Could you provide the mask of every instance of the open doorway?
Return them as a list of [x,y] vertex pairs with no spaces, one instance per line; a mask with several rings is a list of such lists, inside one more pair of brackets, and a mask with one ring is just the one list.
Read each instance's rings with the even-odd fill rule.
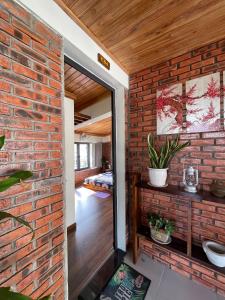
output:
[[65,57],[65,72],[64,76],[65,84],[65,96],[74,100],[74,164],[75,180],[74,184],[75,202],[75,214],[76,230],[72,230],[68,232],[68,267],[69,299],[76,299],[82,289],[110,255],[115,248],[116,242],[115,231],[116,233],[115,223],[116,214],[115,203],[116,192],[115,167],[115,143],[114,116],[114,91],[110,87],[69,59]]

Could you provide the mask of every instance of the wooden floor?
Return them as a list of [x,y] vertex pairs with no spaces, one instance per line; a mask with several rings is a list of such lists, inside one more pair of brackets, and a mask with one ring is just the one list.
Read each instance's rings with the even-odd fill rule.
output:
[[76,218],[77,228],[76,233],[71,231],[68,235],[68,256],[69,276],[68,280],[69,286],[69,300],[75,300],[82,289],[99,267],[106,259],[109,256],[113,249],[113,202],[111,194],[108,198],[103,199],[103,198],[96,197],[95,192],[82,187],[75,190]]
[[124,258],[125,252],[124,252],[120,250],[117,250],[113,252],[113,253],[108,259],[105,263],[95,275],[89,283],[81,293],[78,298],[78,300],[95,300],[99,295],[109,280],[113,275],[123,260]]

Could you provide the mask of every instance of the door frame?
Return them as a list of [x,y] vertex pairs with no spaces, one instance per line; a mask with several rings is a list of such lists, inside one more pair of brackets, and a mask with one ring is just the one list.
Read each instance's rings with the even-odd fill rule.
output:
[[115,95],[115,89],[109,85],[101,79],[92,73],[76,62],[70,58],[68,56],[64,55],[64,63],[66,63],[77,70],[78,71],[104,87],[111,91],[111,100],[112,122],[112,137],[111,141],[112,147],[112,155],[113,177],[113,245],[115,251],[118,247],[117,226],[117,179],[116,158],[116,116]]

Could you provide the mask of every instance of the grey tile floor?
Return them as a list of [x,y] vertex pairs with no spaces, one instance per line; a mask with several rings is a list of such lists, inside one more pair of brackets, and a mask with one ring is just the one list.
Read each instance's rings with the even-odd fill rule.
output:
[[225,300],[225,298],[218,295],[202,285],[201,285],[182,276],[171,270],[166,266],[157,262],[153,261],[150,257],[142,253],[136,265],[133,264],[131,258],[130,254],[128,253],[125,258],[125,262],[132,267],[151,280],[151,284],[148,290],[145,300]]

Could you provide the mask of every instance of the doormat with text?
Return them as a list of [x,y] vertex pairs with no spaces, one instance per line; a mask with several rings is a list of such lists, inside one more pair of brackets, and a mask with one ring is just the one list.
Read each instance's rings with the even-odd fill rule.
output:
[[145,299],[146,294],[150,285],[151,281],[147,278],[126,264],[122,263],[114,274],[109,281],[106,286],[97,299],[102,300],[141,300]]

